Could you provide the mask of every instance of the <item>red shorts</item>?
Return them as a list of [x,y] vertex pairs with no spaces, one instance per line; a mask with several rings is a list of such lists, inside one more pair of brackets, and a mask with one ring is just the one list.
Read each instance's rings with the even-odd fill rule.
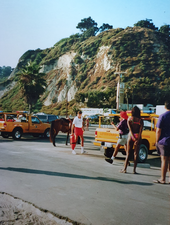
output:
[[83,131],[82,128],[75,127],[74,130],[75,135],[78,136],[82,136],[83,135]]

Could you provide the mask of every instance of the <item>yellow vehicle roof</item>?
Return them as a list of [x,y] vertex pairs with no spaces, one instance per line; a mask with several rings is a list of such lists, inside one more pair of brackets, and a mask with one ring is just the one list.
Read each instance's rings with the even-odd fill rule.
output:
[[[141,117],[153,117],[151,118],[156,117],[157,117],[158,119],[159,115],[152,113],[154,114],[145,113],[141,113]],[[114,114],[110,114],[108,115],[109,117],[120,116],[120,114],[118,113]],[[131,113],[127,113],[128,116],[131,116]],[[103,117],[104,117],[104,116],[103,115]]]

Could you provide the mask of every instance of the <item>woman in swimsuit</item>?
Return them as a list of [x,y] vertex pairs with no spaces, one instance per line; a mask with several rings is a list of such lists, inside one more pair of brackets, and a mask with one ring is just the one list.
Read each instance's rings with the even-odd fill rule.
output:
[[136,105],[132,110],[132,115],[128,120],[129,134],[127,142],[127,148],[125,164],[124,169],[120,171],[122,173],[126,173],[127,166],[129,161],[130,150],[133,149],[133,145],[134,147],[134,168],[133,172],[135,175],[136,171],[137,161],[139,149],[141,138],[142,131],[143,127],[143,121],[141,118],[140,114],[140,110]]

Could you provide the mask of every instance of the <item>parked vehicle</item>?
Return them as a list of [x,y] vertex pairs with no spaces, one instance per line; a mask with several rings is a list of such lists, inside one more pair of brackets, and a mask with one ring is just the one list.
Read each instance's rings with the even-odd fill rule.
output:
[[55,120],[59,118],[57,115],[46,114],[42,113],[44,114],[40,113],[36,113],[38,114],[34,114],[44,123],[50,123]]
[[[114,120],[114,123],[119,123],[119,119],[120,115],[118,114],[110,114],[109,117],[100,116],[99,119],[99,127],[96,129],[95,134],[95,140],[94,145],[101,146],[106,150],[104,151],[109,151],[111,152],[111,156],[116,146],[117,141],[119,137],[119,132],[114,129],[112,125],[110,125],[112,120]],[[155,141],[156,143],[156,124],[159,116],[155,114],[140,113],[143,120],[144,124],[142,135],[142,139],[139,151],[138,161],[141,162],[145,162],[149,153],[151,153],[156,150]],[[126,154],[126,153],[123,146],[122,146],[119,151],[124,155]],[[128,117],[132,114],[128,113]]]
[[40,121],[38,117],[23,113],[0,113],[0,130],[2,137],[7,138],[12,135],[13,139],[19,139],[21,138],[23,134],[30,134],[34,136],[34,137],[37,136],[42,135],[46,138],[50,137],[50,124],[44,123],[41,121]]

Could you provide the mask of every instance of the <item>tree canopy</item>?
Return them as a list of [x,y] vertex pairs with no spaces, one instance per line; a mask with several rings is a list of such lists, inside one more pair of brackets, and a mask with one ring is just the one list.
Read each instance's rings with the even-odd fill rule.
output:
[[39,72],[41,68],[40,67],[40,66],[35,63],[31,62],[30,62],[25,66],[24,66],[18,74],[20,85],[21,88],[24,96],[25,96],[26,101],[29,105],[29,109],[31,113],[32,109],[32,105],[36,104],[37,100],[39,99],[40,95],[42,95],[45,90],[46,85],[46,81],[44,77],[46,75],[43,73]]
[[103,25],[102,26],[98,28],[97,25],[97,23],[90,17],[86,18],[85,18],[81,20],[76,27],[76,28],[81,30],[82,33],[83,31],[83,36],[86,37],[95,36],[98,32],[102,32],[106,30],[114,28],[112,27],[114,26],[107,24],[103,23]]
[[141,20],[134,24],[134,26],[138,26],[143,27],[154,30],[158,30],[157,26],[156,28],[155,26],[151,21],[153,20],[151,19],[147,19],[145,20]]
[[102,32],[109,29],[113,29],[113,26],[108,24],[103,23],[103,24],[99,29],[100,32]]

